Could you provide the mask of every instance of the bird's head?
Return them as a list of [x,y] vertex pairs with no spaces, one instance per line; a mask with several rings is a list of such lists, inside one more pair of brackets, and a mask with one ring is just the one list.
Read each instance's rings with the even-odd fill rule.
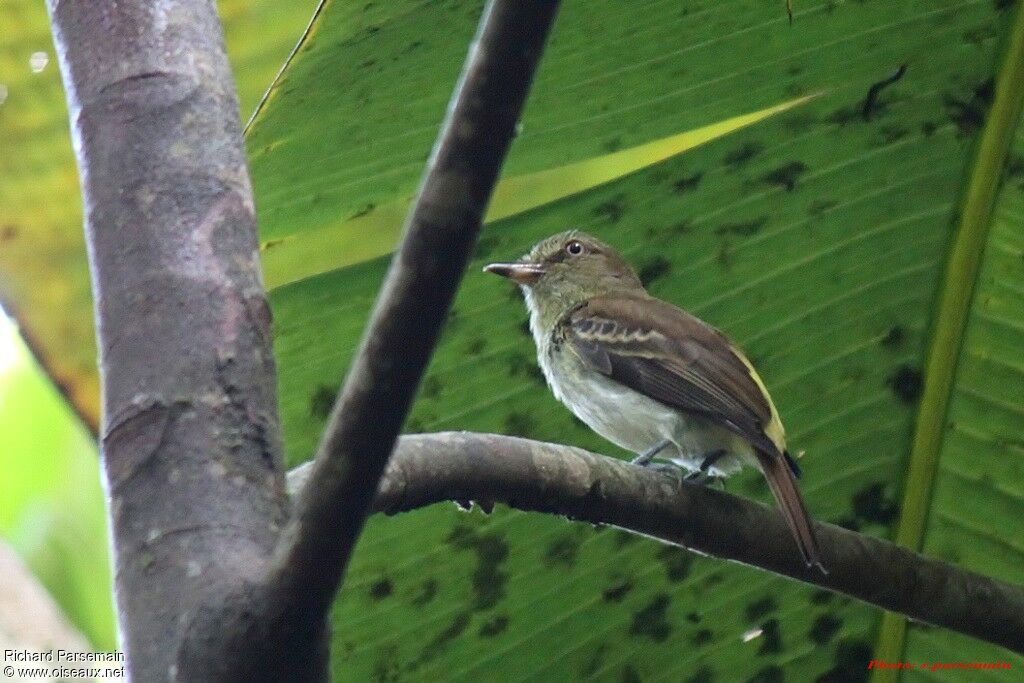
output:
[[546,314],[557,315],[595,296],[618,292],[644,291],[641,282],[629,264],[610,246],[579,230],[570,230],[550,237],[538,243],[521,260],[514,262],[489,264],[484,270],[510,279],[521,286],[531,310],[539,309]]

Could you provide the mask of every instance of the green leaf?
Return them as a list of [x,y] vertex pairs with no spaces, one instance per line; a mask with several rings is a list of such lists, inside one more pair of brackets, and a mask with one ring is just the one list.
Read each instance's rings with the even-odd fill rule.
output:
[[[0,25],[4,37],[0,44],[0,302],[16,318],[38,357],[83,419],[95,429],[99,416],[99,386],[88,268],[82,230],[82,213],[78,179],[70,139],[66,105],[52,43],[45,3],[40,0],[4,0],[0,5]],[[218,4],[244,116],[250,112],[301,32],[315,1],[279,2],[272,0],[220,0]]]
[[[758,111],[633,147],[555,168],[502,179],[496,187],[484,220],[490,222],[516,215],[612,181],[809,101],[814,96],[805,96]],[[400,198],[325,227],[277,238],[263,244],[261,256],[266,286],[271,289],[390,252],[400,235],[405,216],[410,208],[412,198]],[[368,230],[376,235],[374,240],[364,239]]]
[[[995,85],[994,100],[969,174],[936,309],[923,394],[912,446],[902,514],[895,540],[978,571],[1024,583],[1024,543],[1004,525],[1024,508],[1024,375],[1020,349],[1024,348],[1024,171],[1024,128],[1019,124],[1024,93],[1024,11],[1018,10]],[[901,660],[941,662],[953,639],[917,627],[905,645],[907,620],[887,612],[880,631],[876,658],[888,661]],[[988,659],[998,662],[1001,651],[992,645]],[[875,677],[879,680],[896,680],[888,670]]]
[[[503,432],[617,452],[576,422],[551,398],[537,372],[520,296],[506,284],[478,272],[487,260],[515,258],[540,238],[573,225],[619,246],[648,282],[652,293],[684,306],[723,329],[747,349],[775,397],[795,450],[805,450],[803,488],[815,517],[884,536],[895,526],[920,402],[920,380],[960,200],[1011,16],[999,2],[827,3],[801,7],[792,29],[781,5],[744,0],[725,4],[565,2],[506,168],[505,178],[537,177],[820,91],[812,102],[598,186],[581,182],[575,194],[517,198],[529,211],[508,213],[487,226],[407,426],[408,432],[459,429]],[[880,620],[879,611],[795,583],[625,535],[501,509],[488,517],[442,505],[396,517],[370,520],[335,611],[334,674],[340,680],[574,680],[764,680],[865,679]],[[282,265],[272,276],[281,405],[289,460],[297,463],[311,454],[387,266],[401,206],[414,191],[479,14],[480,2],[358,3],[327,1],[247,133],[264,241],[308,250],[310,261]],[[1005,526],[976,551],[998,544],[1005,563],[984,565],[996,576],[1015,579],[1021,551],[1008,531],[1021,512],[1021,471],[1006,454],[1017,454],[1019,394],[992,393],[1008,410],[996,419],[1003,439],[992,441],[995,490],[979,490],[979,514]],[[939,631],[927,631],[939,654],[967,661],[992,656],[992,648]],[[765,485],[751,472],[728,482],[732,491],[769,500]],[[864,113],[868,91],[906,64],[906,72]]]

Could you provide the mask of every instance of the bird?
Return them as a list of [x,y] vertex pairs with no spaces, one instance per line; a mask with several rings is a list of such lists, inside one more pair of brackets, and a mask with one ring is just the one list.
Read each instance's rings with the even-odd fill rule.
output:
[[650,295],[629,263],[611,246],[579,230],[569,230],[540,241],[519,261],[488,264],[483,271],[510,279],[521,288],[529,314],[529,328],[536,347],[538,364],[554,396],[593,431],[620,447],[639,455],[632,462],[647,467],[657,455],[686,470],[689,479],[701,481],[731,475],[747,464],[761,469],[807,566],[825,572],[812,522],[796,483],[801,470],[787,449],[784,427],[763,381],[741,349],[718,329],[670,303]]

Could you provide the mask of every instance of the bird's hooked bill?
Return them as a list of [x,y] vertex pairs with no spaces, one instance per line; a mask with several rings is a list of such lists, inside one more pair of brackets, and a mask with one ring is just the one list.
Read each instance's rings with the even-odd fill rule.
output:
[[546,271],[542,265],[529,262],[513,262],[511,263],[493,263],[488,265],[483,268],[484,272],[495,274],[512,280],[521,285],[531,285],[537,282]]

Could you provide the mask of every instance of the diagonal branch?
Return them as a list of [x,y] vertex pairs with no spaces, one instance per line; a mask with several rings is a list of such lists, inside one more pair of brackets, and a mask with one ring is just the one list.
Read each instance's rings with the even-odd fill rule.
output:
[[268,585],[268,613],[326,614],[337,588],[398,433],[405,418],[473,248],[485,210],[518,121],[537,64],[559,3],[552,0],[493,0],[488,4],[416,201],[360,349],[334,407],[312,470],[310,484],[299,495],[293,519],[285,534]]
[[[437,433],[401,437],[384,476],[373,509],[390,514],[411,510],[446,500],[500,502],[522,510],[556,514],[591,523],[611,525],[703,553],[744,563],[844,594],[906,616],[1024,652],[1024,588],[973,573],[880,539],[818,522],[816,529],[828,575],[806,568],[778,511],[734,495],[700,486],[682,485],[670,475],[571,447],[497,435],[464,433]],[[289,473],[289,487],[296,488],[307,482],[310,466],[305,464]]]

